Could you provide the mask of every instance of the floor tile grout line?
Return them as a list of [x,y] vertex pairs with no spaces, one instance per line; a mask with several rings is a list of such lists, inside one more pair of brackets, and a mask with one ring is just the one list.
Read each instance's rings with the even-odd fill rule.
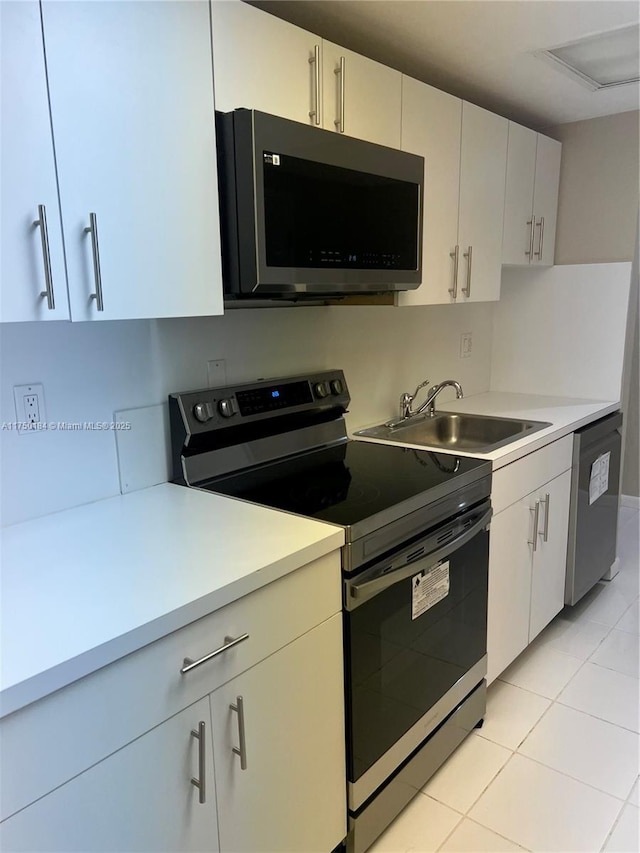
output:
[[532,851],[528,848],[499,832],[484,825],[477,820],[468,816],[468,814],[463,816],[461,821],[459,821],[439,846],[436,852],[441,851],[447,842],[460,826],[466,820],[472,823],[476,826],[495,835],[511,844],[515,845],[525,853],[532,853]]
[[549,765],[538,759],[526,754],[517,751],[516,754],[523,758],[530,760],[541,766],[560,774],[593,790],[610,797],[622,803],[626,803],[626,799],[610,792],[597,787],[564,771],[558,769]]
[[618,723],[613,722],[603,717],[600,717],[593,713],[590,713],[580,708],[570,705],[565,701],[560,701],[558,698],[557,704],[580,712],[595,719],[617,727],[625,731],[638,735],[640,732],[636,729],[631,729]]
[[610,672],[614,672],[627,678],[638,681],[640,677],[629,675],[629,674],[597,662],[592,660],[585,661],[585,662]]
[[611,828],[602,845],[600,849],[601,853],[604,851],[608,843],[620,821],[621,817],[627,803],[623,803],[623,804],[612,824]]

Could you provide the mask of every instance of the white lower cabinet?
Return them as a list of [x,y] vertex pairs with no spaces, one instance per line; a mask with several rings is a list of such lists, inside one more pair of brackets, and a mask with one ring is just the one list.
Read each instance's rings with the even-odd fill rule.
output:
[[343,815],[345,796],[344,753],[343,680],[335,661],[342,656],[341,615],[336,615],[331,619],[217,690],[211,696],[214,731],[215,767],[221,849],[227,853],[238,851],[272,851],[296,853],[329,853],[346,834]]
[[491,523],[488,604],[488,682],[493,681],[529,644],[563,607],[570,493],[571,435],[494,473],[494,516]]
[[[196,703],[15,815],[0,825],[0,847],[7,853],[22,851],[59,851],[83,853],[87,851],[173,851],[180,852],[218,851],[215,792],[211,744],[207,741],[211,733],[209,699],[205,697]],[[191,732],[199,730],[199,723],[204,723],[204,749],[200,757],[199,743]],[[192,777],[200,781],[205,777],[204,802],[200,802],[200,792],[191,782]]]
[[[339,552],[323,557],[67,687],[0,720],[4,822],[0,823],[0,847],[5,853],[59,851],[130,853],[134,851],[215,853],[236,851],[308,853],[333,850],[346,835],[345,741]],[[181,674],[190,661],[196,665]]]

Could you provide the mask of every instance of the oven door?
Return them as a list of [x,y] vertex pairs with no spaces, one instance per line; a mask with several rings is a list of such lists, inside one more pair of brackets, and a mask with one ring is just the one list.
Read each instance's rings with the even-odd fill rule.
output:
[[488,500],[430,531],[423,537],[344,581],[348,776],[350,810],[356,811],[455,709],[486,675],[486,638],[490,504]]

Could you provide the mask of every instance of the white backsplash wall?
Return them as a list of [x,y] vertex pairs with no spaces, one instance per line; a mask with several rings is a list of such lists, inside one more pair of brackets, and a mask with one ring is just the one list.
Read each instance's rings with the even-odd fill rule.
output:
[[[395,413],[401,391],[412,391],[420,381],[453,378],[461,382],[467,396],[489,389],[493,303],[470,305],[395,308],[379,306],[233,310],[218,318],[89,323],[5,324],[0,331],[0,422],[15,422],[13,385],[43,383],[47,422],[111,422],[115,410],[165,403],[167,393],[207,386],[207,361],[224,357],[228,383],[341,367],[345,372],[352,398],[348,421],[349,430],[388,418]],[[24,435],[5,429],[0,430],[1,495],[0,516],[4,526],[120,493],[115,438],[112,431],[83,430],[77,431],[50,430]],[[472,331],[472,356],[460,359],[460,336]],[[442,395],[442,406],[453,393],[448,388]]]
[[491,390],[620,401],[630,287],[631,263],[626,263],[562,265],[542,269],[528,268],[504,268],[502,276],[501,297],[494,314]]

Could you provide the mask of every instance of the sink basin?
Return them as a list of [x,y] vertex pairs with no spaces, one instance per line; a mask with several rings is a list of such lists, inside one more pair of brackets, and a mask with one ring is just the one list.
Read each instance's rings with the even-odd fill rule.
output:
[[390,427],[384,424],[356,432],[355,434],[405,444],[423,445],[451,451],[489,452],[544,428],[552,425],[548,422],[534,421],[459,413],[437,412],[434,417],[416,416],[395,427]]

